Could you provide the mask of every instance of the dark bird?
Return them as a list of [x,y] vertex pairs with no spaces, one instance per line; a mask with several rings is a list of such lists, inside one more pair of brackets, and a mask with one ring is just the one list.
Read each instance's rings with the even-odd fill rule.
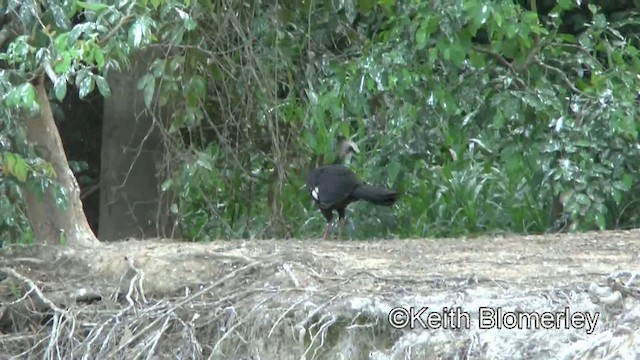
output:
[[357,145],[341,136],[338,140],[339,152],[333,164],[318,167],[307,175],[306,185],[314,201],[318,206],[327,221],[327,225],[323,235],[324,240],[328,236],[333,218],[333,210],[337,211],[339,218],[339,228],[338,239],[341,239],[345,221],[345,209],[351,203],[362,199],[376,205],[389,206],[393,205],[399,197],[399,193],[384,187],[366,185],[350,170],[341,163],[346,160],[354,153],[360,153]]

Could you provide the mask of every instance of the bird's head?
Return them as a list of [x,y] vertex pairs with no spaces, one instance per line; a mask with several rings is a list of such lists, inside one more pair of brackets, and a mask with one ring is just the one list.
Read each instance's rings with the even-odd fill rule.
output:
[[358,145],[353,142],[349,140],[342,136],[338,136],[338,154],[339,156],[337,160],[341,160],[347,162],[350,158],[353,153],[358,154],[359,150]]

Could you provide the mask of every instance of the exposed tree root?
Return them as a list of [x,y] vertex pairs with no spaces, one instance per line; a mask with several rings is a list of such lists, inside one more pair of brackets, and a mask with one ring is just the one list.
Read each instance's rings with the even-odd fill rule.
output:
[[[350,244],[303,242],[218,243],[207,245],[131,241],[104,245],[93,250],[72,250],[54,247],[10,248],[4,250],[0,271],[6,277],[0,284],[0,354],[22,359],[332,359],[476,358],[499,359],[559,359],[634,358],[640,349],[640,315],[638,273],[619,269],[603,275],[581,272],[544,282],[538,274],[528,272],[516,280],[508,270],[514,265],[522,268],[539,263],[531,257],[508,256],[508,265],[496,266],[493,272],[478,270],[473,256],[463,251],[469,243],[458,244],[457,256],[470,264],[465,271],[453,270],[443,253],[396,269],[380,263],[386,257],[398,262],[397,252],[411,244],[404,257],[421,252],[418,243]],[[389,323],[389,311],[398,305],[405,308],[427,306],[433,311],[458,307],[472,314],[482,305],[517,312],[575,310],[600,316],[591,335],[584,328],[536,329],[480,329],[474,320],[470,328],[448,329],[394,329]],[[499,263],[502,255],[488,258],[476,248],[477,258]],[[528,243],[528,252],[535,253],[537,244]],[[625,248],[637,244],[628,238]],[[599,256],[596,249],[589,256]]]

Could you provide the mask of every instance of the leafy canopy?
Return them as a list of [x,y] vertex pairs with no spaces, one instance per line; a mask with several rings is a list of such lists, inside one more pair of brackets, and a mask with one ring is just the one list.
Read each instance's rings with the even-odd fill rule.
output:
[[[148,107],[172,109],[166,131],[173,158],[168,159],[170,174],[162,188],[177,195],[172,209],[186,238],[200,240],[227,237],[317,237],[325,223],[303,186],[305,172],[326,159],[338,134],[356,137],[364,151],[349,165],[367,182],[388,185],[406,194],[392,211],[358,203],[350,207],[347,234],[357,238],[380,237],[451,236],[499,231],[534,232],[635,227],[637,223],[638,147],[638,50],[636,6],[594,2],[578,5],[573,1],[482,1],[478,0],[400,1],[372,0],[332,2],[122,1],[116,5],[75,1],[50,6],[42,13],[21,5],[22,32],[12,39],[0,59],[6,63],[0,77],[2,93],[0,142],[5,175],[0,182],[1,189],[19,194],[15,184],[36,183],[40,189],[51,174],[26,144],[17,111],[38,110],[30,80],[44,72],[52,79],[51,94],[61,100],[73,84],[82,97],[96,90],[108,97],[108,69],[126,65],[135,49],[154,49],[158,55],[138,83]],[[19,217],[6,201],[0,205],[6,227],[15,225],[8,220]]]

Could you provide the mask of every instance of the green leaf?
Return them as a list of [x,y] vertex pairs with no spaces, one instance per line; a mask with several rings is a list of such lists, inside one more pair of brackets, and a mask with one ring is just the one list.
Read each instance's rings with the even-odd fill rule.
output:
[[32,181],[28,181],[24,184],[26,189],[35,197],[38,202],[42,201],[44,197],[44,188],[41,182],[40,181],[30,180]]
[[494,8],[492,12],[494,22],[497,27],[500,28],[502,27],[504,20],[502,15],[500,11],[496,11]]
[[12,173],[22,184],[26,181],[28,174],[28,169],[27,165],[25,161],[22,157],[18,156],[16,156],[16,160]]
[[316,138],[312,133],[308,132],[304,132],[304,134],[305,142],[310,149],[316,150],[317,147]]
[[75,86],[79,88],[81,83],[88,75],[88,70],[84,70],[77,73],[75,79]]
[[155,91],[155,78],[150,76],[149,75],[148,82],[147,80],[143,90],[144,102],[147,107],[147,108],[151,108],[151,104],[153,100],[153,96]]
[[574,195],[575,196],[575,200],[578,204],[587,206],[591,204],[591,201],[588,196],[582,193],[579,193]]
[[69,47],[68,41],[69,37],[69,33],[63,33],[56,37],[54,41],[55,48],[58,52],[62,52],[66,51]]
[[574,6],[574,1],[570,0],[558,0],[558,5],[560,9],[565,10],[569,10],[573,8]]
[[129,43],[132,47],[136,48],[140,46],[142,44],[142,40],[144,35],[144,25],[141,21],[136,21],[131,27],[129,31]]
[[29,83],[25,83],[19,87],[19,93],[21,98],[21,102],[20,106],[25,109],[33,111],[39,108],[38,102],[36,100],[36,95],[35,88]]
[[162,2],[162,0],[151,0],[151,5],[152,3],[153,8],[157,10],[160,5]]
[[482,67],[486,66],[487,60],[487,58],[485,54],[480,53],[476,51],[470,51],[469,56],[470,62],[472,66],[477,67]]
[[428,49],[429,57],[429,62],[430,64],[434,64],[438,59],[439,53],[439,49],[435,47]]
[[67,89],[67,80],[65,76],[59,76],[56,80],[54,84],[54,92],[55,96],[58,101],[62,102],[66,95]]
[[107,97],[111,95],[110,88],[105,78],[99,75],[95,75],[94,78],[96,84],[100,93],[103,97]]
[[594,14],[593,19],[594,17],[593,24],[594,22],[596,28],[605,29],[607,26],[607,19],[605,15],[601,13],[597,13],[599,14]]
[[21,101],[21,97],[17,88],[11,88],[7,94],[5,96],[5,100],[6,106],[11,107],[9,108],[17,107],[20,105]]
[[467,55],[465,50],[461,45],[457,44],[452,44],[450,48],[449,46],[450,53],[450,57],[452,61],[455,65],[460,66],[464,65],[464,63],[466,59],[466,55]]
[[192,76],[190,83],[191,87],[197,96],[202,97],[206,96],[206,86],[204,78],[201,76],[194,76],[193,78]]
[[95,47],[94,57],[98,70],[102,71],[104,69],[105,63],[105,58],[102,49],[98,46]]
[[164,192],[168,191],[171,187],[173,185],[173,181],[172,179],[168,179],[162,183],[161,187],[161,191]]
[[440,22],[437,17],[433,16],[427,16],[420,24],[416,33],[416,44],[418,49],[423,49],[427,45],[427,41],[430,36],[437,30],[440,25]]
[[426,45],[427,31],[425,27],[424,26],[420,26],[417,31],[416,34],[416,44],[418,49],[423,49]]
[[82,100],[83,99],[91,93],[94,89],[95,83],[93,77],[95,76],[92,74],[88,74],[88,75],[84,77],[80,83],[79,88],[79,96]]
[[146,74],[143,76],[138,80],[137,87],[138,90],[142,90],[146,87],[148,82],[153,81],[153,76],[149,74]]
[[[167,69],[167,63],[165,59],[160,58],[153,61],[150,67],[150,71],[148,71],[148,74],[152,74],[154,77],[159,78],[163,76],[166,72],[171,70]],[[175,57],[171,63],[171,68],[174,72],[178,68],[184,66],[183,64],[176,66],[178,61]]]
[[5,152],[4,157],[3,172],[7,175],[12,175],[14,172],[15,165],[17,161],[16,156],[15,154],[7,152]]
[[472,12],[474,20],[474,23],[472,27],[476,31],[481,25],[485,24],[489,13],[489,9],[488,6],[489,2],[482,2],[482,6],[478,9],[477,8]]
[[136,20],[129,29],[128,38],[128,42],[130,46],[134,48],[138,48],[150,42],[153,37],[150,30],[151,21],[147,17],[143,17]]
[[187,30],[190,31],[194,30],[197,26],[197,23],[191,18],[189,18],[184,21],[184,25]]
[[388,166],[387,170],[388,180],[390,183],[394,183],[399,173],[401,168],[401,164],[399,162],[395,161],[391,163]]
[[57,1],[49,1],[48,6],[54,19],[56,26],[60,28],[65,30],[71,28],[71,23],[68,18],[64,10]]
[[631,187],[633,183],[633,176],[627,173],[625,173],[622,178],[622,183],[624,184],[624,188],[628,191]]
[[59,242],[61,246],[66,246],[67,242],[67,238],[64,231],[60,231]]
[[54,70],[57,74],[63,74],[67,72],[68,72],[71,67],[71,55],[69,52],[65,51],[65,52],[61,53],[59,58],[58,59],[55,63]]
[[43,166],[44,175],[47,177],[52,178],[56,178],[57,176],[57,174],[53,166],[49,163],[48,163]]
[[612,192],[614,199],[615,202],[618,206],[621,202],[622,198],[622,193],[620,191],[614,190]]
[[99,15],[99,14],[105,10],[110,8],[111,6],[105,4],[100,2],[92,2],[76,1],[75,4],[87,10],[95,12]]
[[53,195],[54,201],[57,207],[64,210],[68,208],[68,199],[65,188],[57,183],[53,185]]
[[369,13],[373,8],[375,3],[373,0],[357,0],[358,2],[358,7],[359,11],[365,14]]

